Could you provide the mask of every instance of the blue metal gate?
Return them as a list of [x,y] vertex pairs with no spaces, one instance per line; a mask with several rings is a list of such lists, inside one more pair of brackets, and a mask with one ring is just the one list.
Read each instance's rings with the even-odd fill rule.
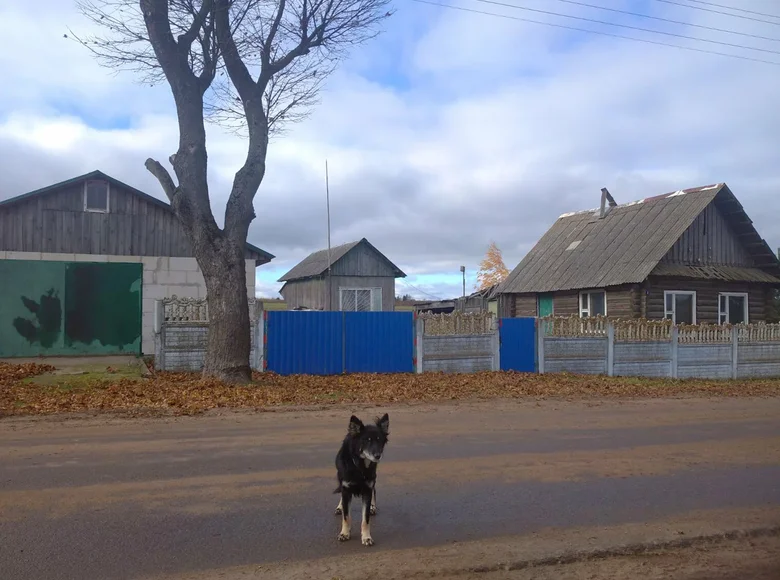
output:
[[504,318],[499,320],[500,344],[500,367],[503,372],[508,370],[531,373],[536,371],[536,318]]
[[265,357],[267,370],[283,375],[298,374],[326,375],[346,373],[391,373],[414,372],[414,317],[412,312],[341,312],[301,311],[267,311],[266,315],[265,338]]
[[345,372],[350,373],[362,372],[367,373],[414,373],[414,316],[412,312],[344,312],[345,351]]
[[341,373],[343,368],[343,345],[344,333],[342,312],[295,311],[268,311],[265,333],[267,345],[266,359],[268,370],[282,375],[299,374],[325,375]]

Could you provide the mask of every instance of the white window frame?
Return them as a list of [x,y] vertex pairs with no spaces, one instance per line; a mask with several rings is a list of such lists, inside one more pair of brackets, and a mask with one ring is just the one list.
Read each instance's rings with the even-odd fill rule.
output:
[[[608,310],[607,302],[608,302],[606,290],[600,289],[592,289],[585,291],[580,291],[578,298],[578,310],[580,318],[586,318],[591,316],[590,312],[592,311],[590,295],[596,293],[604,293],[604,312],[603,316],[607,316]],[[583,307],[583,296],[587,296],[587,307]]]
[[677,325],[676,316],[676,301],[672,298],[672,310],[667,310],[667,297],[670,295],[688,295],[692,296],[692,323],[693,325],[697,324],[697,296],[696,291],[674,290],[664,291],[664,319],[668,319],[668,314],[672,315],[671,319],[673,324]]
[[[744,324],[749,324],[749,312],[748,293],[744,292],[720,292],[718,298],[718,324],[728,324],[729,304],[728,297],[740,297],[744,298]],[[726,308],[725,312],[721,310],[721,298],[726,298],[725,302]]]
[[[339,310],[344,312],[343,301],[343,296],[345,291],[361,291],[370,290],[370,305],[371,307],[369,311],[373,312],[376,311],[382,311],[382,287],[339,287]],[[375,297],[378,292],[380,309],[374,311]],[[354,303],[357,307],[357,298]],[[353,310],[356,312],[361,312],[357,310]]]
[[[110,206],[111,190],[110,183],[105,180],[89,180],[84,182],[83,193],[83,206],[85,212],[98,213],[110,213]],[[88,198],[87,193],[89,184],[93,183],[98,183],[105,184],[106,190],[106,205],[105,209],[89,208],[88,205]]]

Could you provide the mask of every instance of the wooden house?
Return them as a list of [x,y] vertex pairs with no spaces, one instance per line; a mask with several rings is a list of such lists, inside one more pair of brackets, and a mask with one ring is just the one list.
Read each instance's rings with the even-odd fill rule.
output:
[[289,310],[302,309],[342,311],[393,311],[395,302],[395,279],[406,276],[401,270],[364,238],[363,239],[312,253],[281,277],[278,281],[285,282],[280,291]]
[[743,207],[725,183],[683,190],[620,205],[603,188],[600,208],[562,215],[544,235],[498,288],[502,316],[585,316],[602,315],[619,318],[671,319],[677,323],[725,323],[758,322],[766,320],[774,290],[780,287],[780,263],[776,255],[758,233]]
[[[0,337],[0,356],[76,355],[81,354],[154,354],[154,301],[172,296],[205,298],[205,283],[181,224],[168,204],[98,171],[87,174],[0,202]],[[255,268],[272,260],[274,255],[247,243],[246,254],[247,294],[255,297]]]

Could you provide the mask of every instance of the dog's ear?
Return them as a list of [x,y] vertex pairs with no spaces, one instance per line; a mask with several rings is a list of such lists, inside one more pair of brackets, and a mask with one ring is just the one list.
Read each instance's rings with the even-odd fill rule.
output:
[[348,434],[356,435],[360,433],[364,428],[363,423],[355,415],[351,415],[348,430]]
[[389,435],[389,417],[386,412],[382,417],[377,419],[376,424],[385,435]]

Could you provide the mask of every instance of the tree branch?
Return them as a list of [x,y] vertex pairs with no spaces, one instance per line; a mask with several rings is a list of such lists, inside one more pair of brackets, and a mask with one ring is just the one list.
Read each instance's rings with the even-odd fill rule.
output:
[[255,92],[255,85],[247,67],[240,55],[231,31],[230,20],[230,8],[231,2],[227,0],[216,0],[215,15],[215,25],[217,40],[221,48],[222,56],[228,73],[241,98],[245,103],[252,100]]
[[207,17],[213,9],[213,0],[203,0],[200,10],[194,15],[193,21],[189,29],[183,34],[178,37],[178,44],[180,49],[183,50],[188,51],[190,47],[198,35],[205,22]]
[[177,191],[177,189],[169,172],[157,161],[149,157],[145,162],[145,166],[148,171],[157,178],[172,205]]

